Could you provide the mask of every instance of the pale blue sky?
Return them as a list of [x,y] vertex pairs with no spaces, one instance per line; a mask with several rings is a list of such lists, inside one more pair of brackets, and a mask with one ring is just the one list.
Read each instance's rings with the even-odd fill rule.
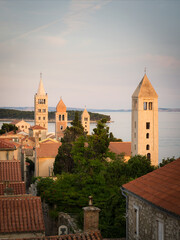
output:
[[180,99],[179,95],[180,85],[180,1],[130,1],[110,0],[94,1],[62,0],[58,1],[32,0],[0,0],[0,102],[0,106],[34,106],[34,95],[37,91],[41,71],[43,75],[43,81],[45,89],[49,97],[49,106],[56,107],[61,95],[67,107],[81,107],[94,108],[127,109],[131,108],[131,96],[145,73],[143,68],[147,67],[147,75],[159,96],[159,107],[180,107]]

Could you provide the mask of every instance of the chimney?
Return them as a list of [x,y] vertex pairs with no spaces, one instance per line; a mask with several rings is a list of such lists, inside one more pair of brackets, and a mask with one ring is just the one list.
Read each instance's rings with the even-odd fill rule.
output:
[[96,207],[93,206],[93,203],[92,196],[89,196],[89,206],[83,208],[84,212],[84,232],[87,232],[98,231],[99,221],[99,215],[100,209]]

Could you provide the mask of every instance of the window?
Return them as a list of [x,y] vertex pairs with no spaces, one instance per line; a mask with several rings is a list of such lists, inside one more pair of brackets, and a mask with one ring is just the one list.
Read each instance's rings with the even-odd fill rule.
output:
[[64,121],[65,117],[63,113],[62,117],[62,121]]
[[38,109],[38,112],[41,112],[41,109]]
[[137,236],[139,236],[139,208],[136,206],[134,206],[134,234]]
[[85,128],[87,128],[87,125],[85,125]]
[[60,129],[63,130],[63,126],[60,126]]
[[135,143],[134,148],[136,151],[136,145]]
[[149,150],[150,149],[150,145],[148,143],[146,146],[146,150]]
[[22,128],[24,128],[23,124],[21,127]]
[[149,139],[149,133],[146,133],[146,138]]
[[38,117],[39,120],[41,120],[41,117]]
[[45,104],[45,99],[38,99],[38,104]]
[[152,110],[152,102],[149,102],[149,110]]
[[146,129],[150,129],[150,122],[146,122]]
[[136,138],[136,133],[134,133],[134,138]]
[[84,121],[88,121],[88,118],[84,118]]
[[59,115],[59,121],[61,121],[61,115]]
[[164,240],[164,225],[163,221],[157,220],[157,239],[160,240]]
[[151,154],[149,153],[147,153],[147,159],[150,160],[151,160]]
[[46,112],[46,109],[42,109],[43,112]]
[[45,120],[45,117],[43,117],[43,120]]
[[147,102],[144,102],[143,104],[144,110],[147,110]]

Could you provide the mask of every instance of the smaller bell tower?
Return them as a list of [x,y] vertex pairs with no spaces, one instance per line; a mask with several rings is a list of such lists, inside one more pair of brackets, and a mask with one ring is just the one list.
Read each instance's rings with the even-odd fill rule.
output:
[[62,140],[60,139],[64,136],[64,132],[67,127],[67,117],[66,106],[61,98],[60,100],[56,107],[56,112],[55,116],[56,122],[56,130],[55,128],[56,135],[56,139],[58,140]]
[[81,121],[82,125],[84,128],[84,132],[86,132],[88,136],[89,134],[90,136],[90,116],[86,109],[87,108],[85,108],[81,116]]

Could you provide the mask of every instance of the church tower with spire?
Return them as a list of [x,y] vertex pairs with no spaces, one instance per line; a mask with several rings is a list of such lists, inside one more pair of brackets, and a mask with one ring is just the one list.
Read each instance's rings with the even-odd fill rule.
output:
[[88,136],[89,134],[90,136],[90,116],[86,109],[87,108],[85,108],[81,116],[81,121],[82,125],[84,128],[84,132],[86,132]]
[[137,87],[132,96],[132,121],[131,126],[132,124],[131,131],[131,148],[132,156],[139,154],[144,155],[151,160],[151,165],[158,165],[158,96],[155,90],[148,79],[146,73],[143,78]]
[[56,138],[57,140],[61,140],[61,139],[64,135],[64,131],[67,127],[67,117],[66,106],[61,98],[60,100],[56,107],[56,112],[55,116],[56,122],[56,129],[55,127]]
[[35,125],[37,125],[46,128],[48,131],[48,96],[45,92],[42,80],[42,74],[40,74],[40,81],[38,90],[34,97],[34,117]]

